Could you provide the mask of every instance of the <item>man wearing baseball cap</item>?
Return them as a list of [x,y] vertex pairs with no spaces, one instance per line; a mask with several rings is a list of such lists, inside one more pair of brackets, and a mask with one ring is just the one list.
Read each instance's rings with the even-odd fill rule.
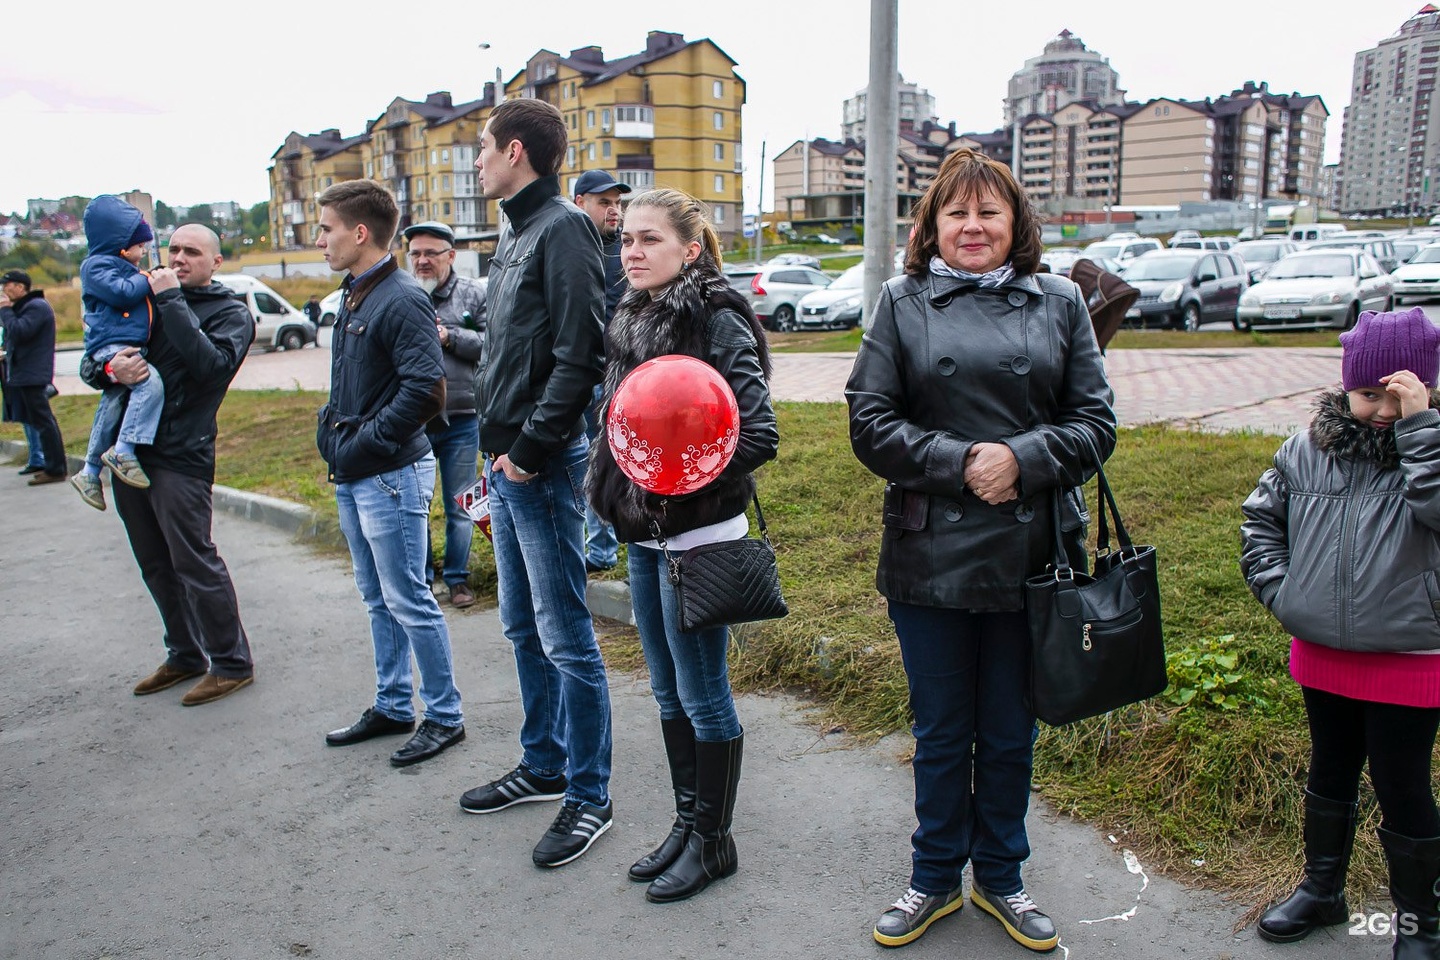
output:
[[7,356],[4,411],[4,419],[29,425],[37,432],[44,458],[44,467],[27,482],[32,486],[64,481],[67,475],[67,463],[62,436],[45,391],[53,380],[56,325],[55,313],[40,290],[33,290],[30,276],[22,270],[12,269],[0,274],[0,327],[4,333],[3,343]]
[[[613,318],[617,304],[627,287],[620,259],[621,195],[631,192],[631,186],[619,182],[607,172],[594,170],[583,173],[576,181],[574,187],[574,203],[592,219],[601,234],[605,288],[605,324]],[[610,569],[618,562],[618,542],[612,527],[597,516],[587,502],[585,520],[585,559],[587,572],[592,573]],[[600,433],[600,404],[603,393],[603,382],[596,385],[592,404],[587,409],[585,419],[587,433],[593,446]]]
[[[451,227],[437,220],[410,225],[402,232],[408,243],[409,269],[429,295],[434,306],[446,381],[446,414],[430,421],[426,432],[437,462],[446,517],[446,529],[441,574],[453,606],[463,609],[476,603],[469,581],[469,558],[474,525],[454,497],[475,484],[478,460],[478,423],[474,384],[482,351],[485,323],[485,287],[478,281],[455,273],[454,233]],[[432,583],[435,573],[433,544],[427,532],[426,576]]]

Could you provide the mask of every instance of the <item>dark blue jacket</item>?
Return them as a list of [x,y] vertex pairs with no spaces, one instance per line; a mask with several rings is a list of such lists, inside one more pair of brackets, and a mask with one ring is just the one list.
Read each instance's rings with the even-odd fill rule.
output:
[[86,208],[83,219],[89,254],[81,265],[82,299],[86,329],[84,343],[87,354],[109,343],[142,346],[148,342],[154,319],[154,307],[147,275],[118,255],[144,218],[138,210],[118,197],[103,195],[95,198]]
[[346,292],[338,311],[332,341],[332,370],[330,400],[318,412],[317,447],[329,466],[328,478],[335,483],[348,483],[412,464],[431,451],[424,425],[445,407],[445,373],[433,307],[428,295],[412,276],[398,270],[393,257],[356,283],[348,276],[342,285]]
[[3,346],[6,353],[6,384],[14,386],[40,386],[50,384],[53,378],[56,323],[53,309],[44,298],[43,290],[32,290],[9,307],[0,309],[0,326],[4,329]]

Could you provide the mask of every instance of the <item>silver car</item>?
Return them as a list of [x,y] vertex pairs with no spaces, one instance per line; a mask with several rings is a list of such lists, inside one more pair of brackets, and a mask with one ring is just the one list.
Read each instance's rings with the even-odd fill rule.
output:
[[863,310],[864,266],[863,262],[850,267],[826,288],[809,293],[800,300],[798,306],[798,321],[800,328],[837,329],[852,329],[860,324]]
[[1394,301],[1397,305],[1407,302],[1417,302],[1440,298],[1440,242],[1422,248],[1391,274],[1394,285]]
[[762,267],[734,267],[726,270],[726,278],[734,289],[746,296],[762,325],[769,329],[781,332],[797,330],[798,302],[807,294],[830,285],[833,278],[817,270],[801,266],[782,264],[768,264]]
[[1242,295],[1237,313],[1239,325],[1257,329],[1307,326],[1350,329],[1364,310],[1388,310],[1393,302],[1393,282],[1371,255],[1359,249],[1342,247],[1321,250],[1312,248],[1299,251],[1282,259],[1271,268],[1265,279]]

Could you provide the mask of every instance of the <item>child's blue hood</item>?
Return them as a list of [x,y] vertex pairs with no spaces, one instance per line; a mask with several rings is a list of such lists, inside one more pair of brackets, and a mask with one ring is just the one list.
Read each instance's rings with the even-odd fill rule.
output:
[[138,209],[114,195],[102,195],[93,199],[84,210],[83,221],[89,255],[118,255],[144,219]]

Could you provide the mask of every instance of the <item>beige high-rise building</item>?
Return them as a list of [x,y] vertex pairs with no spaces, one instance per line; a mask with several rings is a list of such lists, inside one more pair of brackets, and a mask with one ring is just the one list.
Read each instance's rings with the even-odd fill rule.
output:
[[1099,106],[1124,103],[1126,90],[1119,88],[1119,76],[1104,56],[1087,48],[1082,40],[1067,30],[1062,30],[1060,34],[1046,44],[1041,55],[1027,60],[1024,66],[1009,79],[1004,107],[1004,121],[1007,127],[1032,115],[1050,115],[1076,101],[1086,101]]
[[1440,173],[1440,103],[1435,96],[1437,68],[1440,64],[1440,11],[1428,3],[1391,35],[1374,47],[1356,52],[1353,69],[1350,105],[1343,112],[1340,169],[1339,208],[1342,213],[1392,214],[1428,212],[1440,202],[1440,185],[1433,181]]
[[1020,144],[1020,180],[1033,200],[1065,206],[1067,200],[1075,200],[1078,207],[1117,204],[1119,195],[1122,124],[1134,109],[1134,105],[1101,106],[1095,102],[1077,101],[1048,116],[1030,116],[1022,126]]

